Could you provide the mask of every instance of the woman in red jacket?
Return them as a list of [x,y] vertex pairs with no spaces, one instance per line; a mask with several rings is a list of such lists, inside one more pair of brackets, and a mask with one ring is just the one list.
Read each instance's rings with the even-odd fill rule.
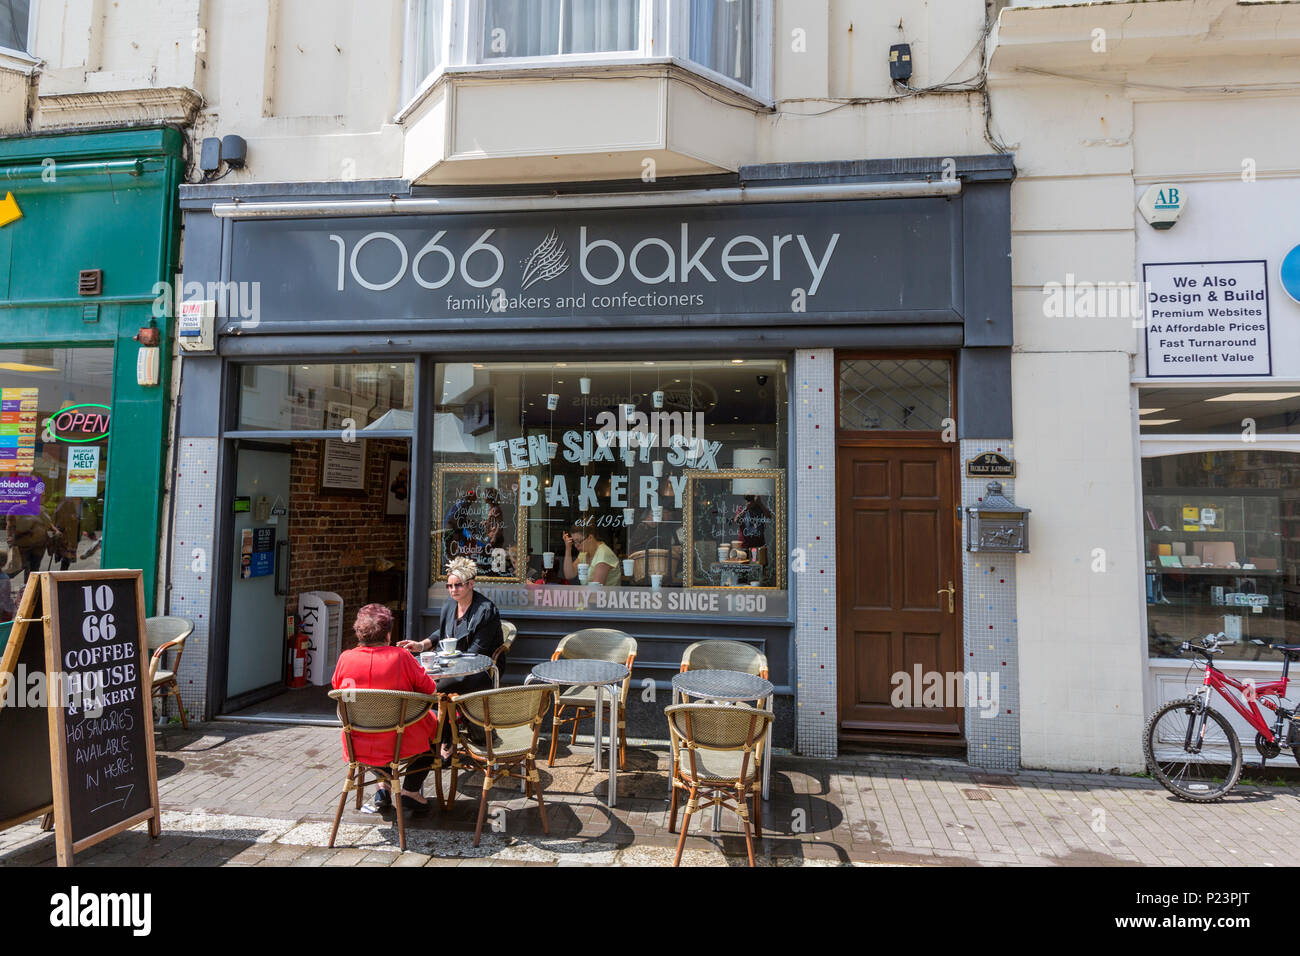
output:
[[[359,646],[341,653],[332,680],[333,688],[383,689],[435,694],[435,684],[409,651],[389,645],[393,618],[390,609],[380,604],[369,604],[359,609],[354,627]],[[423,784],[433,764],[432,741],[437,739],[437,717],[431,710],[421,721],[407,728],[403,733],[400,757],[427,754],[428,760],[416,760],[404,778],[401,796],[402,809],[417,813],[428,812],[429,803],[422,793]],[[392,761],[396,732],[383,733],[354,733],[355,756],[360,763],[378,766],[388,765]],[[376,812],[392,805],[387,786],[380,784],[367,811]],[[348,758],[344,739],[344,760]]]

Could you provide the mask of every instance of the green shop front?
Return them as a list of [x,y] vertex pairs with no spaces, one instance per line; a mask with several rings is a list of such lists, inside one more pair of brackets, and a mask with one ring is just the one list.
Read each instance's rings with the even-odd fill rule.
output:
[[7,639],[13,613],[31,572],[118,567],[143,569],[148,613],[155,613],[170,391],[170,281],[176,272],[178,252],[177,186],[183,175],[181,134],[172,128],[0,138],[0,522],[0,647]]

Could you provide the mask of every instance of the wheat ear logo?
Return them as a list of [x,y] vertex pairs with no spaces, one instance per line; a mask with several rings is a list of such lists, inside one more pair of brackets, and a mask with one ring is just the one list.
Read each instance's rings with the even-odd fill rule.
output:
[[556,232],[552,230],[540,244],[526,257],[521,282],[521,290],[526,290],[533,284],[542,281],[548,281],[560,275],[567,270],[570,264],[567,251],[560,241]]

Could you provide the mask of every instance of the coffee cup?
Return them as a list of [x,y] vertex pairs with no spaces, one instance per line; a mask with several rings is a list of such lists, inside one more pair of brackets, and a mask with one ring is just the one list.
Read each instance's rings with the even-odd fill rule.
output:
[[436,653],[432,651],[426,651],[420,653],[419,657],[421,665],[425,670],[429,670],[436,665],[437,659]]
[[546,402],[548,410],[554,411],[558,408],[559,396],[557,393],[548,393],[546,396]]
[[591,379],[588,377],[580,377],[579,382],[581,395],[589,395],[591,390]]
[[588,580],[589,576],[590,567],[588,563],[581,563],[577,565],[577,573],[579,584],[586,584]]
[[444,638],[439,641],[439,650],[444,655],[454,653],[457,649],[457,639],[453,638]]
[[651,508],[652,521],[656,523],[660,522],[662,519],[663,507],[656,505]]
[[542,554],[543,564],[544,568],[548,570],[554,568],[555,557],[555,553],[551,551],[547,551]]
[[717,546],[717,557],[719,561],[725,561],[729,559],[730,555],[730,548],[725,545]]
[[622,413],[625,422],[631,419],[631,418],[636,412],[636,408],[635,404],[625,403],[620,406]]
[[652,472],[655,477],[662,477],[664,464],[662,460],[656,460],[652,462]]
[[623,523],[626,527],[632,525],[635,519],[635,514],[634,509],[630,507],[623,509]]
[[664,392],[660,390],[652,391],[652,404],[655,409],[661,409],[664,405]]
[[622,572],[625,577],[631,578],[634,572],[635,566],[634,560],[629,558],[622,561]]
[[650,585],[652,589],[657,590],[661,588],[663,576],[661,573],[652,573],[650,576]]

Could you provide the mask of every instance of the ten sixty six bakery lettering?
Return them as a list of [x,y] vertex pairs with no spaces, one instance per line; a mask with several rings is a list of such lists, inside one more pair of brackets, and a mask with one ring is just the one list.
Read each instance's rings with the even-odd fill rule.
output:
[[1215,377],[1264,376],[1272,373],[1265,262],[1261,261],[1144,264],[1146,299],[1146,342],[1147,374],[1151,377]]
[[909,309],[951,310],[951,281],[934,275],[924,262],[907,256],[892,237],[903,230],[936,248],[948,248],[958,227],[952,207],[905,200],[877,200],[710,208],[686,207],[640,211],[634,220],[621,210],[550,213],[479,214],[315,220],[235,220],[232,253],[233,272],[261,284],[262,321],[253,332],[291,327],[321,315],[364,314],[374,319],[457,320],[545,316],[580,321],[585,317],[766,316],[787,321],[801,313],[883,314],[898,322],[899,302],[909,302]]

